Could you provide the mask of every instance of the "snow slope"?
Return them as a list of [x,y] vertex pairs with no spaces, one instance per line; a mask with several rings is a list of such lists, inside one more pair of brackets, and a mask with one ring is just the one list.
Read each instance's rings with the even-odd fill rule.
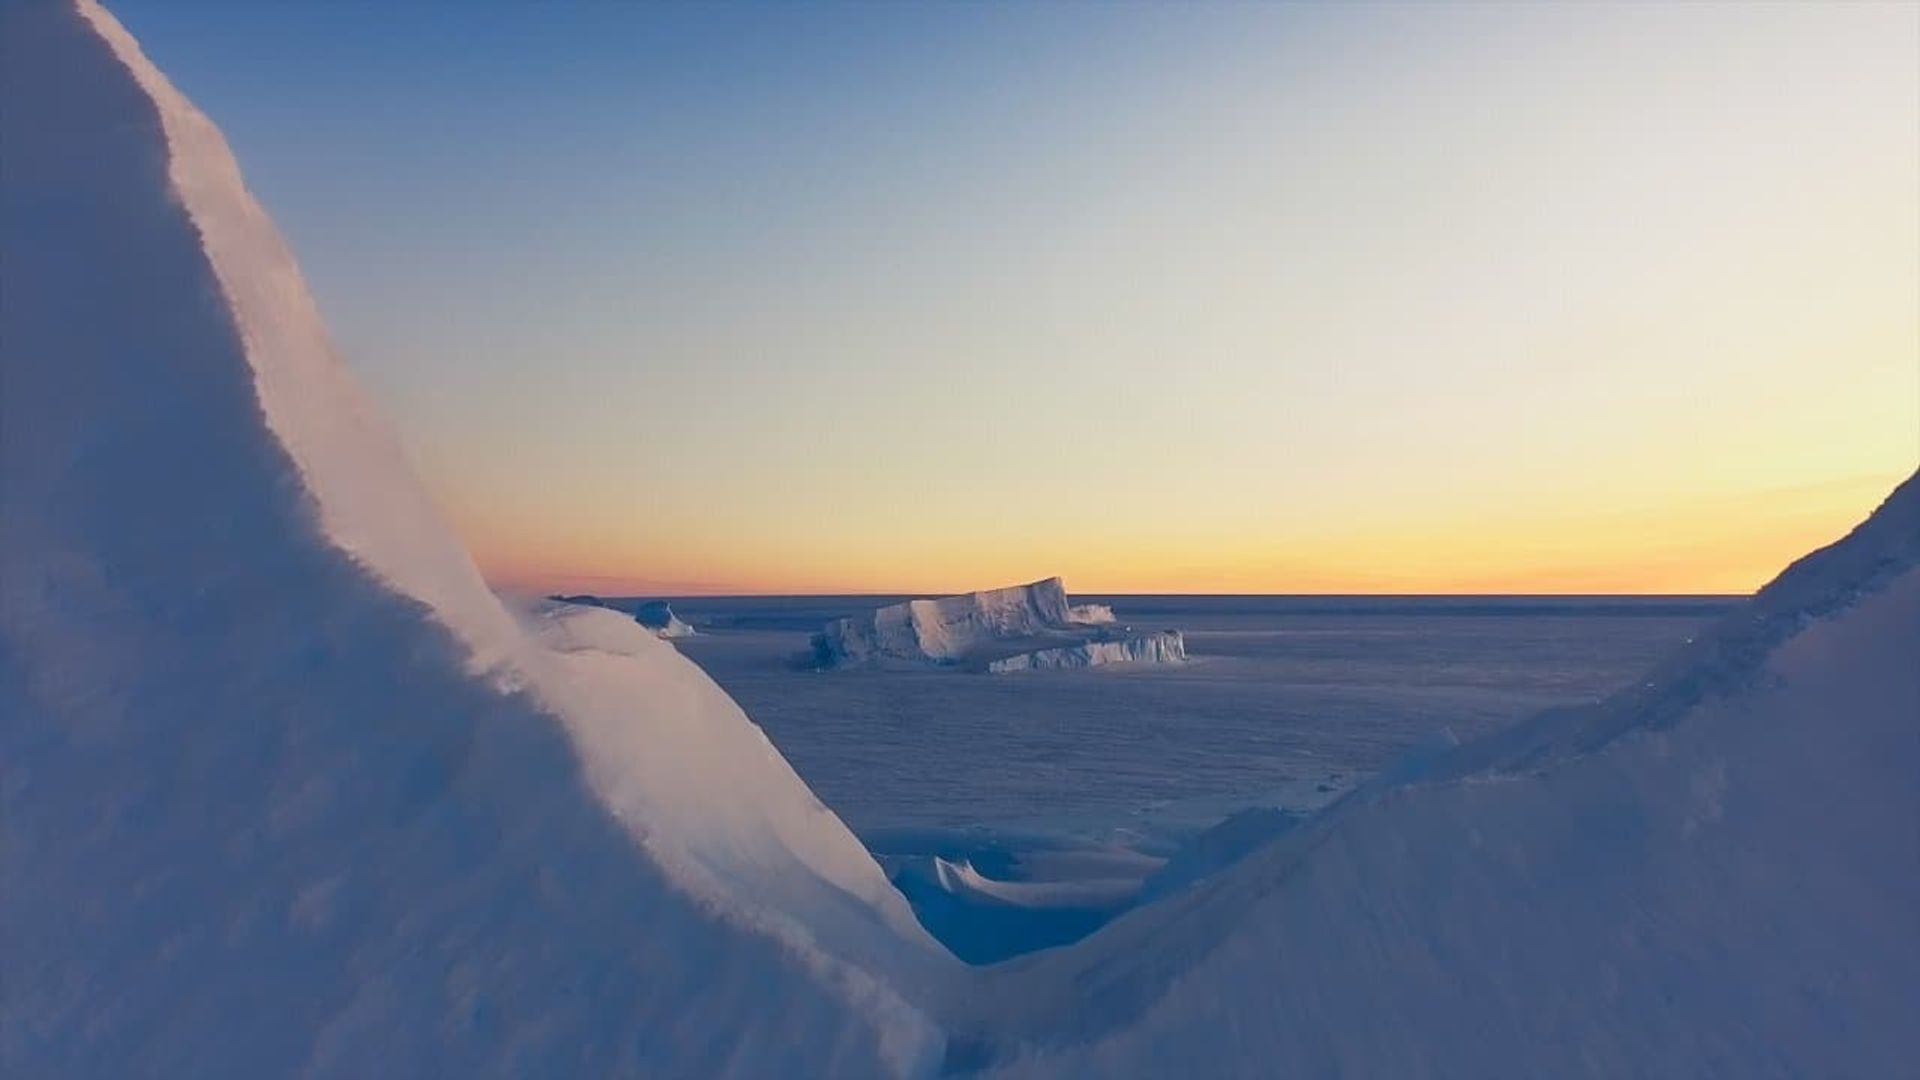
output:
[[869,856],[723,693],[670,647],[614,612],[564,620],[502,608],[402,464],[397,446],[337,361],[286,247],[244,186],[222,139],[97,5],[25,1],[0,8],[0,426],[0,756],[1,895],[0,1070],[8,1075],[366,1075],[372,1072],[758,1072],[777,1063],[856,1072],[912,1072],[939,1053],[940,1035],[916,1004],[953,961],[929,939]]
[[1920,1047],[1910,1016],[1920,992],[1920,785],[1920,477],[1912,478],[1851,537],[1798,563],[1652,681],[1571,722],[1551,716],[1488,744],[1465,746],[1419,775],[1362,790],[1200,885],[1124,917],[1072,948],[1004,965],[977,989],[954,1045],[955,1058],[1013,1075],[1164,1075],[1190,1068],[1202,1052],[1209,1075],[1898,1075]]

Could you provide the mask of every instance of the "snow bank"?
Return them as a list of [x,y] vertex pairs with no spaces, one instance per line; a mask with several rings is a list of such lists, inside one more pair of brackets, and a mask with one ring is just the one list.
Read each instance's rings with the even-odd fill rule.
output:
[[[1257,844],[1222,834],[1201,879],[1071,945],[972,973],[935,948],[859,845],[708,678],[633,620],[596,607],[507,609],[485,590],[331,352],[292,262],[211,125],[165,82],[112,19],[88,3],[16,3],[0,11],[0,102],[0,169],[0,882],[0,1072],[8,1076],[258,1075],[916,1075],[983,1068],[1011,1075],[1899,1075],[1920,1052],[1910,1013],[1920,994],[1920,786],[1920,476],[1840,544],[1809,556],[1650,679],[1598,708],[1547,715],[1497,739],[1441,753]],[[845,638],[936,660],[1077,622],[1057,581],[886,610]],[[959,903],[1061,913],[1103,897],[1017,887],[950,863],[931,882]]]
[[1465,746],[1404,782],[1364,788],[1198,885],[1122,917],[1078,945],[995,968],[973,992],[970,1018],[956,1023],[955,1058],[1011,1075],[1569,1075],[1890,1075],[1904,1070],[1920,1046],[1906,1015],[1920,994],[1920,850],[1910,823],[1920,818],[1920,664],[1920,477],[1914,478],[1847,540],[1801,561],[1646,685],[1582,715],[1546,717],[1492,743]]
[[606,611],[510,613],[485,587],[331,349],[294,263],[212,125],[167,83],[110,15],[86,2],[13,4],[0,13],[0,99],[34,106],[0,109],[0,469],[0,760],[1,895],[0,1071],[10,1075],[524,1073],[914,1072],[938,1055],[941,1037],[917,1004],[950,964],[861,846],[704,673],[631,621]]
[[1177,631],[1140,635],[1113,627],[1114,612],[1104,605],[1070,606],[1061,578],[1054,577],[1026,585],[974,592],[944,598],[911,600],[829,623],[814,639],[815,661],[825,668],[934,665],[961,666],[992,672],[1077,667],[1116,662],[1174,662],[1185,658],[1184,643]]

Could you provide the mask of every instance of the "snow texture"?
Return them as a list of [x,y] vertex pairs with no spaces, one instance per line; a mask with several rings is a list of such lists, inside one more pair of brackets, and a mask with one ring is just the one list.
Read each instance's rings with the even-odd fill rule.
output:
[[814,639],[814,657],[820,667],[834,668],[924,665],[957,666],[992,672],[1086,667],[1117,662],[1177,662],[1184,659],[1184,647],[1177,630],[1140,635],[1115,625],[1112,609],[1103,605],[1071,606],[1061,578],[1053,577],[1026,585],[973,592],[943,598],[909,600],[829,623]]
[[[0,657],[0,1073],[8,1076],[837,1075],[1238,1076],[1901,1075],[1920,1054],[1920,832],[1920,476],[1909,480],[1853,535],[1803,560],[1651,678],[1595,708],[1550,713],[1493,739],[1421,756],[1298,825],[1256,821],[1218,835],[1166,894],[1072,945],[973,970],[934,945],[863,849],[707,676],[631,619],[601,607],[506,607],[484,588],[333,353],[285,246],[244,186],[221,138],[92,1],[14,0],[0,15]],[[891,609],[843,635],[872,652],[947,660],[1075,622],[1058,581]],[[958,903],[1073,912],[1115,897],[991,878],[949,860],[929,880]]]
[[553,1073],[914,1072],[939,1055],[940,1034],[915,1002],[952,961],[924,932],[861,846],[710,679],[632,621],[610,612],[511,614],[484,586],[332,350],[288,251],[244,185],[218,131],[169,85],[112,17],[91,3],[12,2],[0,10],[0,371],[0,519],[0,751],[7,768],[0,794],[1,1074],[22,1076]]

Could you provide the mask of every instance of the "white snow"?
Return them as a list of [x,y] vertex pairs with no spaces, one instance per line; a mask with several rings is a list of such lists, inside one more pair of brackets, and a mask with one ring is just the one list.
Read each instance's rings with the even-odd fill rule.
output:
[[[1911,1016],[1920,985],[1920,475],[1843,542],[1810,556],[1651,678],[1595,709],[1549,714],[1493,739],[1418,759],[1291,828],[1260,821],[1220,833],[1162,885],[1168,894],[1071,945],[975,971],[937,949],[861,846],[727,697],[671,646],[617,611],[557,604],[510,610],[485,589],[332,351],[291,259],[218,135],[92,1],[12,5],[0,13],[0,102],[0,162],[0,876],[0,1072],[8,1076],[263,1075],[917,1075],[985,1069],[1011,1075],[1900,1075],[1920,1052]],[[1058,580],[887,609],[843,636],[870,653],[946,661],[1098,617],[1073,611]],[[954,902],[1090,918],[1125,892],[1000,880],[946,861],[929,881]]]
[[7,1075],[366,1075],[370,1072],[751,1072],[808,1062],[813,1071],[913,1071],[938,1056],[942,1038],[920,1004],[952,960],[923,930],[865,850],[706,675],[627,617],[590,610],[512,614],[487,590],[330,346],[286,246],[244,185],[218,130],[173,89],[109,14],[85,0],[6,9],[0,98],[35,106],[0,110],[5,387],[0,700],[5,707],[4,988],[0,1060]]
[[1798,563],[1658,682],[1657,708],[1631,690],[1572,728],[1591,736],[1568,750],[1567,724],[1550,716],[1489,748],[1469,745],[1420,773],[1362,790],[1198,886],[1123,917],[1076,946],[1005,965],[977,988],[966,1055],[1015,1075],[1162,1075],[1194,1066],[1217,1075],[1888,1075],[1902,1071],[1917,1047],[1907,1015],[1920,995],[1920,836],[1920,787],[1920,527],[1920,477],[1914,478],[1848,540]]

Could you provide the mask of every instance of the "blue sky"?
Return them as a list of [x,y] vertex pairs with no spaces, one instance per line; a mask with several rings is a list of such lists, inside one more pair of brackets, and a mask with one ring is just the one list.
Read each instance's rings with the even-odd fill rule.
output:
[[1080,590],[1650,590],[1742,588],[1856,516],[1920,457],[1920,16],[1912,6],[1068,5],[221,4],[132,0],[112,5],[160,66],[224,128],[257,192],[293,243],[342,349],[387,405],[431,484],[496,580],[526,584],[767,590],[972,588],[1062,572]]

